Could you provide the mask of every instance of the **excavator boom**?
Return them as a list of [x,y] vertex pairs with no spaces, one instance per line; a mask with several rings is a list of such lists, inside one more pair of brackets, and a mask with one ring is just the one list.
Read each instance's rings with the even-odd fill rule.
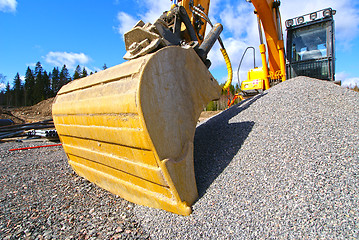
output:
[[284,46],[282,32],[280,16],[279,10],[279,6],[280,2],[271,0],[253,0],[251,1],[255,8],[255,11],[263,27],[264,32],[266,40],[268,52],[268,59],[270,70],[272,73],[280,72],[281,75],[285,75],[285,65],[284,54],[282,54],[280,50],[284,50]]

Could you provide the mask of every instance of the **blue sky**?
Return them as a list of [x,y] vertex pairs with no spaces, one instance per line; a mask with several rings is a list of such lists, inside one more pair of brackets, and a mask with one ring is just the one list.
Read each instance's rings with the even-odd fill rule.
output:
[[[170,0],[145,1],[133,0],[31,0],[0,0],[0,74],[6,75],[6,81],[12,82],[17,72],[23,77],[29,65],[33,70],[36,62],[40,61],[45,70],[52,71],[53,67],[62,67],[65,63],[72,74],[76,66],[86,67],[89,72],[101,70],[104,64],[110,67],[124,62],[123,57],[125,50],[123,39],[123,33],[128,30],[140,19],[146,22],[153,22],[163,11],[168,9],[171,4]],[[281,5],[282,21],[294,17],[328,7],[338,10],[335,16],[336,24],[336,78],[343,81],[345,85],[359,83],[359,66],[357,57],[359,53],[359,0],[314,0],[310,1],[288,0],[283,0]],[[253,46],[258,49],[259,42],[255,15],[253,13],[253,6],[244,0],[211,0],[210,17],[213,22],[220,22],[225,26],[222,36],[235,72],[244,49],[248,46]],[[226,78],[226,69],[217,43],[209,56],[212,61],[211,71],[220,83],[224,82]],[[240,73],[241,79],[245,78],[245,73],[251,66],[252,59],[248,56]],[[234,83],[238,82],[235,77]],[[256,65],[260,65],[259,60]]]

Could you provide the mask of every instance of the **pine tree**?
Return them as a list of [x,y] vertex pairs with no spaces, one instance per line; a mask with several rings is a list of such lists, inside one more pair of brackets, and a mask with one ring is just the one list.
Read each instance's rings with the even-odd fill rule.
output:
[[44,99],[42,97],[43,93],[43,73],[41,71],[36,74],[36,69],[35,71],[35,79],[34,96],[34,105]]
[[49,78],[48,81],[49,93],[48,97],[54,97],[54,94],[52,88],[52,72],[49,72],[48,77]]
[[44,85],[44,99],[46,99],[50,97],[51,97],[51,90],[50,77],[51,73],[47,74],[47,73],[48,72],[44,71],[43,81]]
[[59,81],[60,85],[59,83],[60,88],[65,85],[69,82],[71,81],[71,80],[67,67],[66,69],[66,65],[65,64],[62,68],[62,69],[59,76]]
[[81,69],[79,65],[77,65],[77,66],[74,73],[73,78],[73,80],[78,79],[82,77],[81,74]]
[[5,93],[6,100],[6,104],[7,106],[11,106],[12,104],[12,91],[10,85],[10,84],[11,83],[7,82]]
[[43,69],[41,63],[38,61],[36,64],[35,70],[34,73],[35,79],[37,76],[37,75],[42,73],[43,71]]
[[25,79],[25,104],[26,106],[33,105],[35,102],[34,89],[35,91],[35,77],[30,67],[28,67],[26,72]]
[[88,75],[87,71],[85,67],[83,67],[82,73],[82,77],[87,77]]
[[34,73],[35,77],[34,97],[35,102],[34,102],[35,104],[45,99],[44,96],[44,82],[45,78],[44,74],[43,69],[40,62],[37,62]]
[[14,103],[16,107],[22,106],[23,94],[23,89],[21,79],[19,73],[17,73],[14,79],[13,85]]
[[60,88],[60,74],[59,69],[54,67],[54,68],[51,75],[51,85],[52,95],[55,96],[59,90]]

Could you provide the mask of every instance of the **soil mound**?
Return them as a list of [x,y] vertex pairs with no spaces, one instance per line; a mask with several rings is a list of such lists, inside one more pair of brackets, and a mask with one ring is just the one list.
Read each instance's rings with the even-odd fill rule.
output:
[[54,98],[50,98],[45,100],[44,100],[33,106],[26,107],[22,107],[11,110],[11,114],[15,117],[22,120],[23,122],[27,122],[28,123],[41,121],[53,118],[52,117],[51,111],[52,113],[52,104],[54,100]]

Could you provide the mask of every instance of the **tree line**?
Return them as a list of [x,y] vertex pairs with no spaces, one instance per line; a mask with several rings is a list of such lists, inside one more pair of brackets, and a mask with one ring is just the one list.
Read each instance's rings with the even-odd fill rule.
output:
[[[60,70],[58,67],[54,67],[52,71],[48,73],[42,66],[40,62],[36,62],[35,69],[27,68],[24,81],[22,81],[19,72],[15,75],[12,86],[7,82],[6,88],[0,92],[0,106],[7,106],[15,107],[26,106],[31,106],[43,100],[56,96],[61,87],[73,80],[88,76],[88,73],[85,67],[81,68],[78,64],[72,77],[69,72],[65,64]],[[0,74],[1,80],[5,80],[4,76]],[[103,69],[107,68],[106,64],[104,64]],[[90,75],[93,74],[91,71]]]

